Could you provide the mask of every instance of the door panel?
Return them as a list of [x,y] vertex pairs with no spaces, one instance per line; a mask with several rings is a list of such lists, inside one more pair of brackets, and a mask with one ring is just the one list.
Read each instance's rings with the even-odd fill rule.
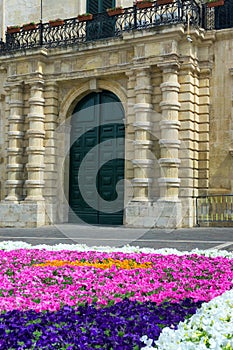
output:
[[72,209],[79,217],[85,221],[87,217],[90,217],[92,221],[89,220],[90,223],[96,223],[97,219],[97,214],[95,210],[93,210],[94,205],[93,198],[93,194],[91,190],[91,185],[95,180],[94,172],[97,165],[97,156],[96,152],[92,150],[91,156],[90,156],[88,161],[84,163],[83,171],[86,175],[84,184],[82,182],[82,188],[85,194],[85,198],[83,198],[80,190],[79,169],[82,162],[85,156],[95,145],[97,137],[97,129],[94,129],[83,134],[73,145],[71,149],[70,158],[70,203]]
[[123,184],[117,183],[124,178],[124,144],[125,128],[122,122],[124,115],[123,108],[116,96],[108,92],[90,94],[77,105],[72,119],[70,161],[70,190],[69,201],[71,209],[69,217],[69,221],[75,221],[75,217],[74,213],[84,221],[93,224],[123,224],[123,218],[124,192]]

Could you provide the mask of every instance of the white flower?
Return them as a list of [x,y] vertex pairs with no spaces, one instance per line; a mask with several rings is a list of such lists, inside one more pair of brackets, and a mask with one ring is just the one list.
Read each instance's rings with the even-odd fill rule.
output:
[[37,245],[32,245],[25,242],[19,241],[4,241],[0,243],[0,250],[3,249],[8,251],[18,249],[45,249],[54,251],[65,250],[87,251],[92,250],[104,252],[109,252],[138,253],[150,253],[166,255],[174,254],[179,256],[186,255],[196,254],[201,255],[208,257],[224,257],[228,258],[233,259],[233,253],[223,250],[222,251],[214,249],[206,250],[202,250],[194,249],[191,251],[179,251],[175,249],[169,248],[158,249],[148,248],[139,248],[138,246],[134,246],[126,245],[120,248],[116,247],[104,246],[95,246],[91,247],[84,244],[62,244],[62,243],[54,245],[47,245],[43,244]]
[[203,303],[201,308],[188,320],[179,323],[177,331],[167,327],[163,329],[158,340],[155,343],[155,349],[162,350],[205,350],[210,349],[215,350],[226,349],[233,350],[233,305],[231,301],[233,298],[233,290],[230,290],[215,298],[207,303]]
[[148,338],[148,336],[146,335],[143,336],[139,339],[146,344],[146,347],[141,348],[141,350],[147,350],[154,349],[156,348],[152,347],[153,340]]

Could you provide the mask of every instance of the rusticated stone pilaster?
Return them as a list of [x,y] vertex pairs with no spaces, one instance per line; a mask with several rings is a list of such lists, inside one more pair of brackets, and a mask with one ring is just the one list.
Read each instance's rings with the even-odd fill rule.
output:
[[45,134],[44,125],[44,99],[43,95],[44,91],[44,83],[42,79],[38,79],[31,83],[31,95],[29,101],[30,111],[27,117],[29,122],[29,129],[27,133],[29,140],[29,145],[26,150],[28,155],[28,162],[26,166],[28,174],[28,178],[26,181],[27,194],[26,201],[39,201],[44,200],[43,194],[44,180],[44,156],[45,152],[44,143]]
[[135,153],[133,161],[134,167],[134,176],[133,180],[134,192],[134,201],[138,201],[145,202],[150,200],[150,189],[152,182],[152,175],[151,173],[153,165],[153,161],[151,152],[152,142],[150,139],[152,104],[152,90],[150,72],[150,68],[141,68],[136,71],[136,83],[135,90],[136,102],[134,108],[135,116],[135,120],[133,125],[135,129],[135,139],[134,143],[135,147]]
[[178,151],[180,146],[179,135],[178,135],[180,124],[178,120],[178,115],[180,104],[178,101],[178,95],[180,86],[178,82],[178,65],[174,63],[173,66],[169,61],[169,64],[162,64],[163,76],[163,82],[160,87],[162,92],[162,100],[160,104],[162,112],[162,116],[160,124],[161,132],[161,138],[159,142],[161,149],[161,157],[159,161],[161,168],[161,176],[159,180],[160,188],[160,200],[178,201],[178,193],[180,182],[178,175],[178,169],[180,162]]
[[24,136],[23,125],[24,121],[23,112],[23,86],[22,81],[13,86],[9,86],[9,103],[10,111],[8,119],[8,142],[7,154],[8,158],[7,165],[7,178],[6,185],[8,189],[8,193],[6,199],[4,200],[14,202],[16,203],[22,199],[23,172],[22,156],[23,150],[23,142]]
[[50,82],[45,85],[44,97],[45,97],[45,137],[45,169],[44,180],[45,178],[44,196],[46,203],[46,208],[48,216],[48,220],[54,222],[56,219],[57,190],[58,176],[58,171],[56,162],[57,154],[57,135],[56,131],[57,127],[58,111],[58,87],[56,82]]
[[134,124],[135,114],[134,108],[135,104],[135,91],[134,91],[136,79],[135,75],[133,70],[130,70],[125,73],[128,79],[127,84],[127,97],[126,114],[124,122],[125,124],[125,140],[126,138],[125,147],[125,152],[126,160],[130,160],[125,162],[125,179],[130,180],[130,182],[125,182],[125,189],[124,187],[125,195],[125,204],[127,205],[133,197],[133,192],[132,181],[134,177],[134,167],[133,162],[134,156],[134,144],[133,144],[135,136],[135,129],[133,125]]

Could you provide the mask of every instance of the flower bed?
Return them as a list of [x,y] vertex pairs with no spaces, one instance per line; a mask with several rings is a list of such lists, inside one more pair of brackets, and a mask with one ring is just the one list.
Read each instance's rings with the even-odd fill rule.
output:
[[[38,246],[34,247],[20,242],[2,242],[0,246],[0,324],[0,349],[109,349],[116,350],[158,349],[171,349],[169,339],[176,339],[176,350],[184,341],[184,335],[181,330],[189,326],[194,318],[198,324],[198,315],[202,314],[201,323],[205,322],[205,313],[200,310],[207,305],[217,299],[227,291],[231,290],[233,285],[233,258],[231,253],[221,253],[214,251],[184,253],[173,250],[140,249],[136,247],[112,248],[107,247],[91,248],[81,245]],[[179,349],[198,349],[197,336],[192,335],[192,325],[189,332],[186,345]],[[195,347],[187,347],[187,344],[195,344]],[[233,349],[217,347],[215,349]],[[210,348],[206,342],[206,349]]]
[[186,317],[192,315],[200,305],[200,303],[194,303],[188,300],[172,305],[168,303],[164,303],[158,306],[154,303],[149,302],[145,303],[134,302],[127,299],[111,306],[98,309],[93,305],[86,305],[73,308],[69,306],[64,306],[58,311],[54,312],[48,311],[42,312],[38,312],[31,310],[24,312],[16,310],[7,312],[0,317],[2,336],[0,342],[0,349],[18,348],[17,346],[23,349],[33,348],[40,349],[94,349],[98,348],[103,349],[133,349],[139,349],[142,345],[141,336],[145,333],[156,340],[161,332],[161,327],[171,326],[171,322],[175,326]]

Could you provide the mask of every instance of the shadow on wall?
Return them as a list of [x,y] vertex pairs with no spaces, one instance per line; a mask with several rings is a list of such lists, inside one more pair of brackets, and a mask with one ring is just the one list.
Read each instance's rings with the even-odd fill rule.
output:
[[230,154],[225,157],[225,158],[218,166],[218,167],[214,174],[210,177],[209,186],[210,188],[226,190],[228,193],[233,191],[232,184],[233,186],[233,173],[232,164],[233,164],[231,155]]

